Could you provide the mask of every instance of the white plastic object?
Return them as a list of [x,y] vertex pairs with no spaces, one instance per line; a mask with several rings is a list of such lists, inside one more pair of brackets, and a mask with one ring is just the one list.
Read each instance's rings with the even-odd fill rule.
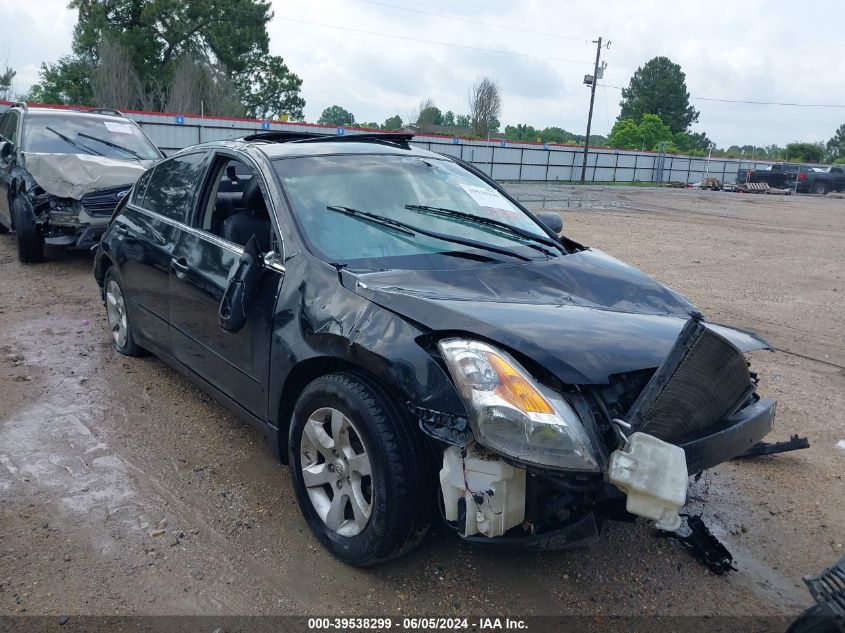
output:
[[624,448],[613,451],[610,456],[609,481],[627,494],[626,508],[630,513],[657,521],[656,528],[667,531],[676,531],[682,522],[678,513],[686,501],[688,474],[684,449],[642,432],[635,432],[628,439]]
[[465,499],[466,515],[465,525],[458,526],[464,536],[479,534],[489,537],[499,536],[524,521],[525,507],[526,471],[512,466],[492,455],[479,451],[473,446],[468,447],[466,457],[462,460],[460,448],[451,446],[444,451],[443,466],[440,472],[440,479],[446,519],[455,523],[459,518],[459,499]]

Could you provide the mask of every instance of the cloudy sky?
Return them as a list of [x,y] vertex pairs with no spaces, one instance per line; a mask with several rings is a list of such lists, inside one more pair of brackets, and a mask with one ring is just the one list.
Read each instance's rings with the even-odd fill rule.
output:
[[[842,105],[837,108],[788,107],[692,100],[701,115],[695,131],[705,131],[719,146],[827,140],[845,119],[845,55],[842,48],[845,1],[815,0],[812,4],[774,0],[685,1],[515,0],[310,0],[294,2],[274,1],[275,20],[269,25],[271,51],[284,57],[290,68],[302,77],[306,119],[314,122],[324,108],[337,103],[352,111],[358,121],[381,121],[395,113],[407,118],[424,98],[432,98],[443,111],[467,112],[467,90],[476,78],[485,74],[499,81],[504,95],[502,118],[503,124],[528,123],[540,128],[553,124],[583,134],[590,91],[582,85],[583,75],[591,71],[597,35],[613,42],[604,55],[608,65],[603,84],[625,86],[638,66],[656,55],[666,55],[683,67],[691,96],[714,99]],[[75,14],[65,8],[66,0],[0,0],[0,24],[7,25],[0,40],[0,58],[18,70],[17,89],[23,93],[36,78],[39,64],[69,53]],[[619,111],[620,92],[612,87],[598,87],[593,130],[606,135]]]

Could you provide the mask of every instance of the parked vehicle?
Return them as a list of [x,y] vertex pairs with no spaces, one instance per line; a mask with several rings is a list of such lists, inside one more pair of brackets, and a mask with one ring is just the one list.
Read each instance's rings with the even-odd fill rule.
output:
[[549,549],[581,545],[597,538],[605,519],[633,514],[649,517],[665,530],[676,530],[689,476],[742,453],[772,430],[776,402],[759,396],[744,353],[768,346],[752,333],[706,322],[690,301],[628,265],[559,234],[563,223],[556,212],[535,218],[491,179],[464,161],[409,146],[410,134],[326,136],[311,134],[269,133],[186,148],[147,171],[120,205],[97,250],[93,272],[102,291],[114,349],[130,357],[149,350],[192,379],[266,434],[273,452],[289,465],[293,486],[306,521],[321,543],[340,559],[355,565],[373,564],[405,552],[422,538],[437,511],[462,539],[491,545]]
[[825,194],[831,191],[840,191],[845,190],[845,173],[841,167],[837,166],[825,169],[793,164],[774,164],[764,169],[738,169],[737,183],[768,183],[770,187],[785,189],[797,189],[798,192],[807,193]]
[[812,193],[824,195],[832,191],[841,191],[845,190],[845,170],[840,166],[833,166],[825,169],[814,169],[810,172],[808,172],[803,182],[799,175],[799,191],[807,191]]
[[14,228],[17,235],[19,259],[26,264],[42,260],[44,244],[77,248],[89,248],[98,242],[118,202],[152,162],[161,158],[161,153],[139,127],[116,111],[100,109],[83,111],[28,107],[22,103],[13,106],[0,116],[0,234]]

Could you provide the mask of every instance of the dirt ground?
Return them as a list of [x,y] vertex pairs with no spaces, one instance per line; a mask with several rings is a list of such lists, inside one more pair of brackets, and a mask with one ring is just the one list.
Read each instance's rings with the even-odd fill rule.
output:
[[794,614],[812,602],[802,580],[845,554],[845,450],[836,447],[845,435],[845,200],[809,197],[775,197],[646,188],[514,185],[509,187],[531,207],[562,208],[568,236],[630,262],[693,299],[712,320],[751,328],[769,339],[779,351],[753,353],[752,363],[761,375],[761,392],[779,400],[775,440],[797,433],[810,436],[810,450],[720,465],[692,486],[690,508],[700,512],[738,560],[738,572],[714,577],[675,543],[654,537],[648,523],[612,524],[591,550],[534,555],[494,553],[471,547],[438,530],[406,557],[373,569],[355,570],[332,559],[311,536],[297,508],[286,468],[275,462],[260,436],[155,358],[126,359],[112,351],[88,253],[52,254],[49,262],[31,267],[17,263],[14,236],[0,237],[0,614],[395,614],[463,615],[472,614],[705,615]]

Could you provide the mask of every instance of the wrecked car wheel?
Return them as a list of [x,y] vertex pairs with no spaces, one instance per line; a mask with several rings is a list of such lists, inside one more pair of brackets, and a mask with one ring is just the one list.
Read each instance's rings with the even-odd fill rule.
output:
[[339,373],[320,377],[307,386],[298,400],[293,413],[289,438],[289,466],[299,504],[310,529],[325,547],[344,562],[360,566],[369,565],[400,555],[418,543],[428,529],[431,503],[435,497],[421,460],[422,453],[412,424],[408,423],[401,411],[374,385],[351,374]]
[[112,338],[112,346],[118,352],[127,356],[143,356],[143,350],[136,344],[132,333],[131,326],[125,300],[120,283],[113,268],[109,268],[104,278],[104,297],[110,333]]
[[13,218],[17,239],[19,260],[23,263],[35,263],[43,260],[43,247],[44,241],[40,229],[35,221],[35,216],[30,204],[25,198],[19,196],[14,199],[12,209]]

